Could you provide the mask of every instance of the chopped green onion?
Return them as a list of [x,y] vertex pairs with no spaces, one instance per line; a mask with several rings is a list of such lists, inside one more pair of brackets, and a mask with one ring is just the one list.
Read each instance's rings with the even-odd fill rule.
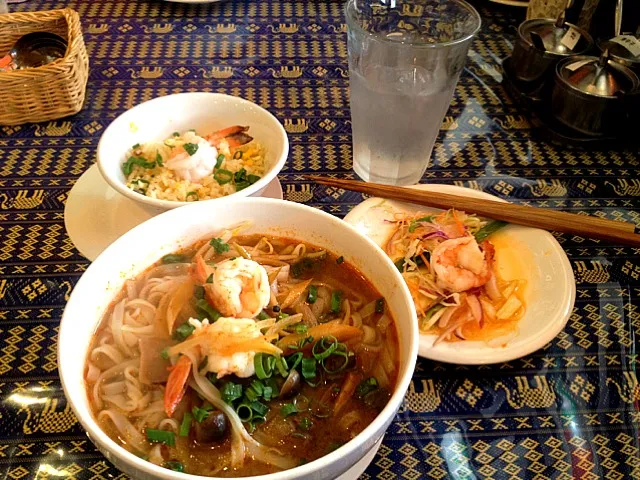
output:
[[158,166],[163,167],[163,160],[162,155],[158,152],[157,151],[155,160]]
[[193,418],[192,414],[188,412],[186,412],[183,417],[179,430],[179,436],[184,437],[188,436],[191,426]]
[[228,170],[220,168],[215,171],[213,178],[221,185],[223,185],[232,181],[233,179],[233,173]]
[[265,401],[270,401],[273,395],[273,389],[271,386],[265,385],[263,388],[263,390],[262,395]]
[[270,359],[274,357],[272,357],[263,353],[256,353],[254,357],[254,367],[256,372],[256,376],[261,380],[266,379],[272,376],[273,372],[273,367],[271,364]]
[[209,243],[214,249],[217,254],[221,254],[226,252],[229,251],[230,246],[221,239],[219,238],[212,238]]
[[296,407],[298,412],[301,413],[309,410],[311,403],[310,399],[304,395],[300,394],[301,395],[298,395],[294,398],[293,403]]
[[261,177],[257,175],[249,174],[247,177],[248,182],[252,185],[261,179]]
[[209,284],[213,283],[213,277],[214,277],[213,273],[209,275],[206,280],[206,283]]
[[189,143],[185,143],[183,146],[183,147],[187,153],[191,156],[192,156],[197,152],[199,147],[197,144]]
[[162,350],[160,355],[164,360],[168,360],[169,359],[169,355],[168,350],[170,349],[167,347]]
[[419,225],[419,223],[424,222],[432,222],[434,217],[433,215],[430,215],[413,220],[410,222],[408,232],[413,233]]
[[[424,251],[421,255],[416,256],[411,259],[418,267],[424,265],[424,261],[422,257],[423,256],[425,256],[429,261],[430,257],[430,253],[428,251]],[[394,264],[398,270],[402,273],[404,270],[405,261],[404,258],[399,258]]]
[[196,307],[205,314],[208,319],[212,322],[216,321],[222,316],[219,312],[209,305],[209,303],[204,299],[198,299],[196,302]]
[[231,382],[227,382],[221,389],[221,393],[222,399],[226,402],[224,403],[230,404],[236,400],[242,397],[243,389],[242,385]]
[[302,339],[295,345],[289,345],[289,349],[293,350],[297,350],[302,349],[305,345],[313,342],[314,338],[311,336]]
[[244,403],[240,403],[236,409],[238,416],[242,422],[250,422],[254,416],[252,408],[249,404],[242,402]]
[[174,339],[179,341],[183,341],[191,335],[195,329],[189,322],[185,322],[177,328],[173,334]]
[[218,169],[221,167],[222,163],[225,159],[225,158],[224,154],[219,154],[216,161],[215,167],[213,168]]
[[334,290],[332,293],[331,298],[331,311],[334,313],[339,313],[341,309],[342,301],[342,292],[338,290]]
[[344,258],[345,257],[341,256],[337,258],[336,261],[337,264],[342,264],[344,262]]
[[278,371],[282,377],[286,377],[288,374],[288,366],[286,360],[282,357],[275,357],[275,365]]
[[481,242],[497,231],[501,229],[507,225],[507,222],[499,221],[491,221],[483,227],[476,232],[474,236],[477,242]]
[[250,405],[253,412],[258,415],[256,416],[264,417],[269,410],[269,407],[258,401],[252,401]]
[[301,352],[297,352],[289,357],[290,369],[292,370],[296,368],[301,362],[303,358],[303,353]]
[[177,472],[184,472],[184,466],[181,462],[175,461],[165,461],[163,465],[164,467]]
[[[335,337],[331,336],[332,337],[323,337],[313,345],[312,349],[312,353],[315,359],[319,361],[329,357],[336,349],[338,345],[338,341]],[[326,340],[330,340],[332,342],[328,345],[326,345]],[[320,346],[320,350],[316,349]]]
[[187,258],[185,255],[175,254],[169,254],[162,257],[161,260],[163,264],[179,263],[183,263],[187,262]]
[[317,362],[315,358],[303,358],[301,362],[302,368],[302,374],[305,379],[312,379],[316,378],[317,374]]
[[235,172],[234,176],[234,180],[236,183],[239,182],[243,182],[247,180],[246,175],[247,177],[247,172],[245,168],[241,168],[239,171]]
[[316,302],[317,298],[317,288],[314,284],[309,287],[309,291],[307,297],[307,301],[309,304],[313,304]]
[[250,387],[259,395],[257,396],[261,396],[263,391],[264,385],[260,380],[253,380],[251,383]]
[[203,408],[195,407],[193,407],[192,411],[193,417],[196,421],[196,422],[200,423],[206,419],[209,415],[209,411]]
[[174,433],[170,431],[151,429],[147,429],[146,432],[147,440],[151,442],[158,443],[162,443],[169,446],[175,446],[175,437]]
[[189,201],[191,197],[194,200],[192,201],[197,201],[199,200],[199,196],[197,192],[193,191],[186,193],[186,201]]
[[306,431],[310,430],[313,425],[313,422],[307,417],[303,417],[299,422],[297,425],[298,430]]
[[349,364],[350,356],[346,350],[346,346],[343,344],[339,344],[344,346],[344,350],[337,350],[329,357],[321,360],[321,364],[325,371],[329,374],[335,374],[341,372],[346,369]]
[[385,302],[384,298],[381,298],[377,300],[375,306],[375,313],[383,313],[384,311],[385,306]]
[[250,401],[250,402],[253,401],[257,400],[260,396],[255,390],[250,387],[246,389],[244,394],[246,399]]
[[266,320],[270,318],[268,314],[263,310],[257,315],[258,320]]
[[280,410],[281,415],[286,418],[287,417],[294,414],[298,413],[298,411],[296,407],[293,403],[289,403],[284,405],[283,405]]
[[142,185],[143,186],[148,186],[150,182],[144,179],[139,178],[134,181],[140,186],[141,183]]
[[295,325],[294,330],[296,334],[304,334],[308,332],[308,326],[304,324],[297,324],[299,325]]
[[237,182],[235,183],[236,189],[236,191],[240,191],[243,190],[249,186],[250,186],[250,183],[247,181],[243,181],[241,182]]
[[363,398],[366,395],[378,389],[379,387],[378,380],[374,377],[370,377],[364,380],[360,383],[356,389],[356,394],[359,398]]
[[289,317],[290,315],[286,313],[280,313],[277,315],[277,319],[279,320]]
[[235,152],[233,156],[234,159],[241,159],[243,156],[243,152],[238,150],[238,151]]
[[127,176],[132,172],[134,164],[143,168],[152,169],[156,167],[156,161],[149,162],[143,158],[131,156],[127,161],[122,164],[122,170],[125,176]]

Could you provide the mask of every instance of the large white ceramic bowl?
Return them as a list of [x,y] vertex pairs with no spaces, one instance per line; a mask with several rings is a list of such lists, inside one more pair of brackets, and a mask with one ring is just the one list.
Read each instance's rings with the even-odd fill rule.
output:
[[[249,134],[266,149],[265,160],[267,167],[266,172],[260,180],[244,189],[228,196],[234,198],[260,195],[271,181],[276,177],[286,162],[289,146],[287,135],[282,125],[270,112],[247,100],[223,94],[203,92],[188,92],[159,97],[135,106],[118,117],[107,127],[100,140],[97,150],[97,162],[100,172],[109,185],[123,195],[146,206],[155,212],[183,206],[186,202],[155,199],[135,192],[127,187],[125,177],[120,166],[127,160],[127,154],[133,145],[153,141],[161,141],[170,137],[173,132],[194,129],[199,132],[212,132],[233,125],[249,126]],[[210,199],[202,202],[214,203],[221,199]]]
[[390,259],[373,242],[349,225],[330,215],[310,207],[280,200],[260,198],[229,198],[219,203],[196,203],[158,215],[131,230],[114,242],[91,264],[74,289],[63,314],[58,341],[58,365],[64,391],[77,417],[98,449],[120,469],[137,479],[184,479],[207,478],[174,472],[147,462],[116,444],[98,426],[91,413],[84,380],[85,360],[92,337],[105,310],[128,278],[134,277],[163,256],[244,220],[251,220],[253,224],[247,233],[262,233],[292,237],[315,244],[343,256],[371,281],[384,297],[397,324],[400,347],[400,365],[397,385],[387,406],[371,424],[351,441],[324,457],[294,469],[253,478],[262,480],[335,479],[355,465],[374,449],[397,412],[413,374],[417,355],[418,341],[417,319],[408,289]]

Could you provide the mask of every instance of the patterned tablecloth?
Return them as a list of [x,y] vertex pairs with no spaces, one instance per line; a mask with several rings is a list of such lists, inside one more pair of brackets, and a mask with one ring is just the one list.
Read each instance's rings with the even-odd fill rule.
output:
[[[302,176],[309,172],[352,177],[345,28],[342,2],[290,0],[235,1],[220,5],[189,6],[150,0],[58,1],[31,0],[15,8],[34,10],[71,6],[80,12],[91,63],[85,108],[75,117],[34,125],[0,128],[0,478],[124,478],[90,443],[64,399],[56,369],[56,336],[66,298],[89,263],[78,253],[64,231],[63,212],[70,186],[94,163],[96,145],[104,129],[120,112],[150,98],[175,92],[203,90],[242,96],[271,110],[285,126],[291,142],[290,158],[280,177],[288,200],[303,202],[342,217],[362,199],[362,195],[309,185]],[[459,367],[420,360],[404,406],[389,429],[383,446],[362,478],[467,478],[597,479],[640,478],[640,389],[637,372],[640,319],[640,250],[564,235],[555,235],[568,254],[577,280],[577,300],[567,327],[555,340],[527,358],[493,366]],[[544,141],[502,88],[500,63],[512,50],[513,34],[524,12],[477,1],[485,24],[470,50],[468,63],[444,122],[425,181],[449,183],[486,191],[525,204],[584,213],[640,223],[640,159],[637,150],[573,150]]]

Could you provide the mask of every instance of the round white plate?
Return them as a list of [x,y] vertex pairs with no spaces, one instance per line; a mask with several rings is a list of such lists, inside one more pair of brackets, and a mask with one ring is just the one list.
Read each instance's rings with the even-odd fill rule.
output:
[[[134,227],[155,215],[138,204],[118,193],[107,184],[101,175],[96,165],[92,165],[78,180],[69,193],[65,206],[64,217],[66,230],[74,245],[83,256],[92,261],[108,246],[119,237]],[[266,188],[261,197],[283,199],[283,193],[280,181],[276,177]]]
[[[476,341],[442,342],[433,347],[435,335],[420,334],[419,356],[434,360],[457,364],[489,364],[508,361],[523,357],[545,346],[564,328],[572,311],[575,299],[575,279],[567,256],[557,241],[549,232],[524,226],[509,225],[491,239],[498,244],[496,258],[501,276],[510,279],[527,279],[527,287],[525,291],[526,313],[519,323],[517,334],[499,341]],[[411,212],[436,210],[427,207],[377,198],[369,198],[354,208],[344,219],[379,245],[386,244],[394,226],[383,220],[398,211]],[[421,184],[412,188],[504,202],[503,200],[483,192],[449,185]]]

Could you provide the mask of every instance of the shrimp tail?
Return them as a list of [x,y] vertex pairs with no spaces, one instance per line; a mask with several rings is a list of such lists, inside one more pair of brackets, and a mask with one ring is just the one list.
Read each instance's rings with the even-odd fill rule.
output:
[[210,144],[217,147],[223,139],[226,139],[230,147],[239,146],[247,143],[254,139],[245,133],[249,130],[249,126],[242,126],[236,125],[219,130],[205,137]]
[[192,364],[190,360],[187,356],[181,356],[176,364],[172,368],[167,381],[164,396],[164,405],[165,411],[168,417],[172,417],[175,410],[186,392],[186,385],[191,369]]
[[200,254],[195,259],[194,265],[192,264],[191,272],[191,276],[196,283],[201,284],[205,284],[208,278],[214,271],[204,260]]

